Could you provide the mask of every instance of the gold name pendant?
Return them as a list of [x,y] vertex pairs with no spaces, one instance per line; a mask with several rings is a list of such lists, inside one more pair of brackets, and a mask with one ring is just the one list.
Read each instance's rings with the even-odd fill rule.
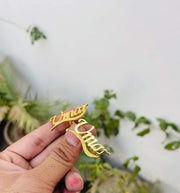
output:
[[87,120],[81,119],[83,115],[84,115],[86,111],[86,106],[87,108],[88,104],[86,104],[82,106],[70,111],[65,113],[63,112],[61,112],[61,116],[60,116],[59,120],[55,121],[57,117],[56,115],[51,118],[50,121],[52,124],[52,130],[60,124],[61,124],[64,122],[69,122],[70,125],[75,124],[73,123],[77,124],[74,129],[74,130],[67,129],[66,131],[72,132],[80,140],[82,144],[83,150],[87,156],[97,158],[102,155],[105,154],[110,155],[110,152],[107,151],[103,145],[97,143],[98,140],[95,138],[91,132],[94,128],[95,129],[93,125],[88,131],[80,131],[79,128],[84,125],[88,124]]
[[82,106],[70,111],[66,112],[67,113],[62,112],[61,111],[59,120],[55,121],[57,117],[56,115],[51,118],[50,121],[52,124],[53,125],[52,130],[60,124],[65,122],[69,122],[70,126],[71,125],[75,123],[81,118],[83,117],[83,116],[86,112],[86,107],[89,105],[87,104],[86,104]]
[[94,128],[94,126],[93,126],[87,131],[79,131],[79,127],[84,125],[88,124],[86,120],[82,119],[78,120],[79,123],[76,125],[74,130],[71,130],[67,129],[67,131],[69,131],[73,133],[78,137],[82,144],[83,149],[86,155],[90,157],[98,158],[101,155],[105,154],[110,155],[110,152],[109,152],[105,149],[103,145],[96,143],[98,140],[93,136],[91,132]]

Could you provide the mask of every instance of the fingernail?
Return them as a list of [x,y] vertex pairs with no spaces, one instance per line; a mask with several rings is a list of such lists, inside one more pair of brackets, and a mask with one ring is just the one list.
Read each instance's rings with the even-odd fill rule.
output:
[[70,187],[73,188],[73,187],[76,188],[74,187],[81,189],[83,188],[83,182],[82,178],[79,173],[76,172],[72,174],[72,177],[69,183]]
[[78,185],[82,185],[82,180],[81,176],[77,173],[75,173],[71,176],[73,176],[70,182],[71,187],[77,186]]
[[68,131],[67,131],[65,135],[66,137],[67,142],[71,145],[77,147],[79,145],[80,141],[72,132]]

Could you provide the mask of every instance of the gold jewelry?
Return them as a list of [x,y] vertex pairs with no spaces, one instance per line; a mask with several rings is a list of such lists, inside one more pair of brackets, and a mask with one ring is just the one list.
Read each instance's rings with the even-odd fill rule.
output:
[[50,121],[51,122],[53,127],[52,127],[51,131],[52,130],[60,124],[64,123],[65,122],[69,122],[70,126],[71,125],[75,123],[77,124],[74,129],[75,130],[66,129],[66,131],[69,131],[73,133],[77,136],[80,141],[81,141],[82,145],[84,151],[87,156],[97,158],[101,155],[105,154],[110,155],[110,152],[107,151],[103,145],[96,143],[98,140],[92,135],[91,131],[94,129],[95,129],[93,125],[88,131],[80,131],[79,128],[81,126],[88,124],[86,120],[80,118],[86,113],[86,106],[87,108],[88,104],[86,104],[82,106],[70,111],[66,112],[67,113],[61,112],[59,120],[55,121],[57,117],[56,115],[51,118]]
[[110,155],[110,152],[107,151],[103,145],[96,143],[98,140],[93,136],[91,132],[94,128],[94,126],[93,126],[87,131],[80,131],[79,128],[81,126],[88,124],[86,120],[82,119],[78,120],[79,123],[75,126],[74,131],[72,130],[67,129],[66,131],[70,131],[71,132],[78,137],[79,140],[81,141],[83,149],[86,155],[90,157],[99,158],[99,156],[105,154]]
[[53,126],[51,130],[52,130],[60,124],[65,122],[69,122],[70,126],[71,125],[75,123],[81,118],[83,117],[83,116],[86,112],[86,107],[89,105],[87,104],[86,104],[82,106],[70,111],[66,112],[67,113],[61,112],[59,120],[55,121],[55,120],[57,117],[56,115],[51,118],[50,121],[51,122]]

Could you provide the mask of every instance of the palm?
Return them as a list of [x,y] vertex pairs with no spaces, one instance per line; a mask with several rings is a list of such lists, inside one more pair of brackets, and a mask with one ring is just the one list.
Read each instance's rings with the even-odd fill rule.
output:
[[[7,153],[6,155],[4,154],[5,155],[1,155],[0,164],[0,172],[1,170],[0,177],[0,192],[2,192],[8,188],[12,185],[12,182],[14,182],[22,175],[24,171],[27,171],[21,167],[14,164],[8,161],[11,161],[9,160],[5,160],[10,158]],[[22,162],[22,166],[25,164],[26,165],[28,165],[28,161],[27,163],[25,160]],[[16,157],[15,155],[13,159],[16,159]],[[20,162],[22,160],[20,159],[19,159]],[[18,161],[18,157],[17,160]]]
[[59,142],[61,139],[61,135],[64,134],[66,128],[67,128],[68,124],[66,123],[63,124],[58,127],[53,131],[50,130],[51,126],[49,122],[39,128],[33,132],[27,135],[20,140],[15,143],[7,148],[7,149],[0,153],[0,192],[2,192],[8,188],[12,185],[12,182],[15,182],[23,173],[36,167],[42,163],[45,159],[51,152]]

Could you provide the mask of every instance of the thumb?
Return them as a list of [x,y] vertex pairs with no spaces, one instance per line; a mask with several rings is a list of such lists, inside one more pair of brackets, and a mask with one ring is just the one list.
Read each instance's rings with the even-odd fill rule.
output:
[[[81,152],[81,145],[80,141],[73,133],[68,131],[63,135],[61,140],[60,142],[52,152],[46,159],[42,164],[30,171],[32,172],[40,179],[47,184],[49,184],[53,187],[55,187],[58,183],[65,175],[74,165],[78,158]],[[74,129],[74,126],[71,126],[70,129]]]

